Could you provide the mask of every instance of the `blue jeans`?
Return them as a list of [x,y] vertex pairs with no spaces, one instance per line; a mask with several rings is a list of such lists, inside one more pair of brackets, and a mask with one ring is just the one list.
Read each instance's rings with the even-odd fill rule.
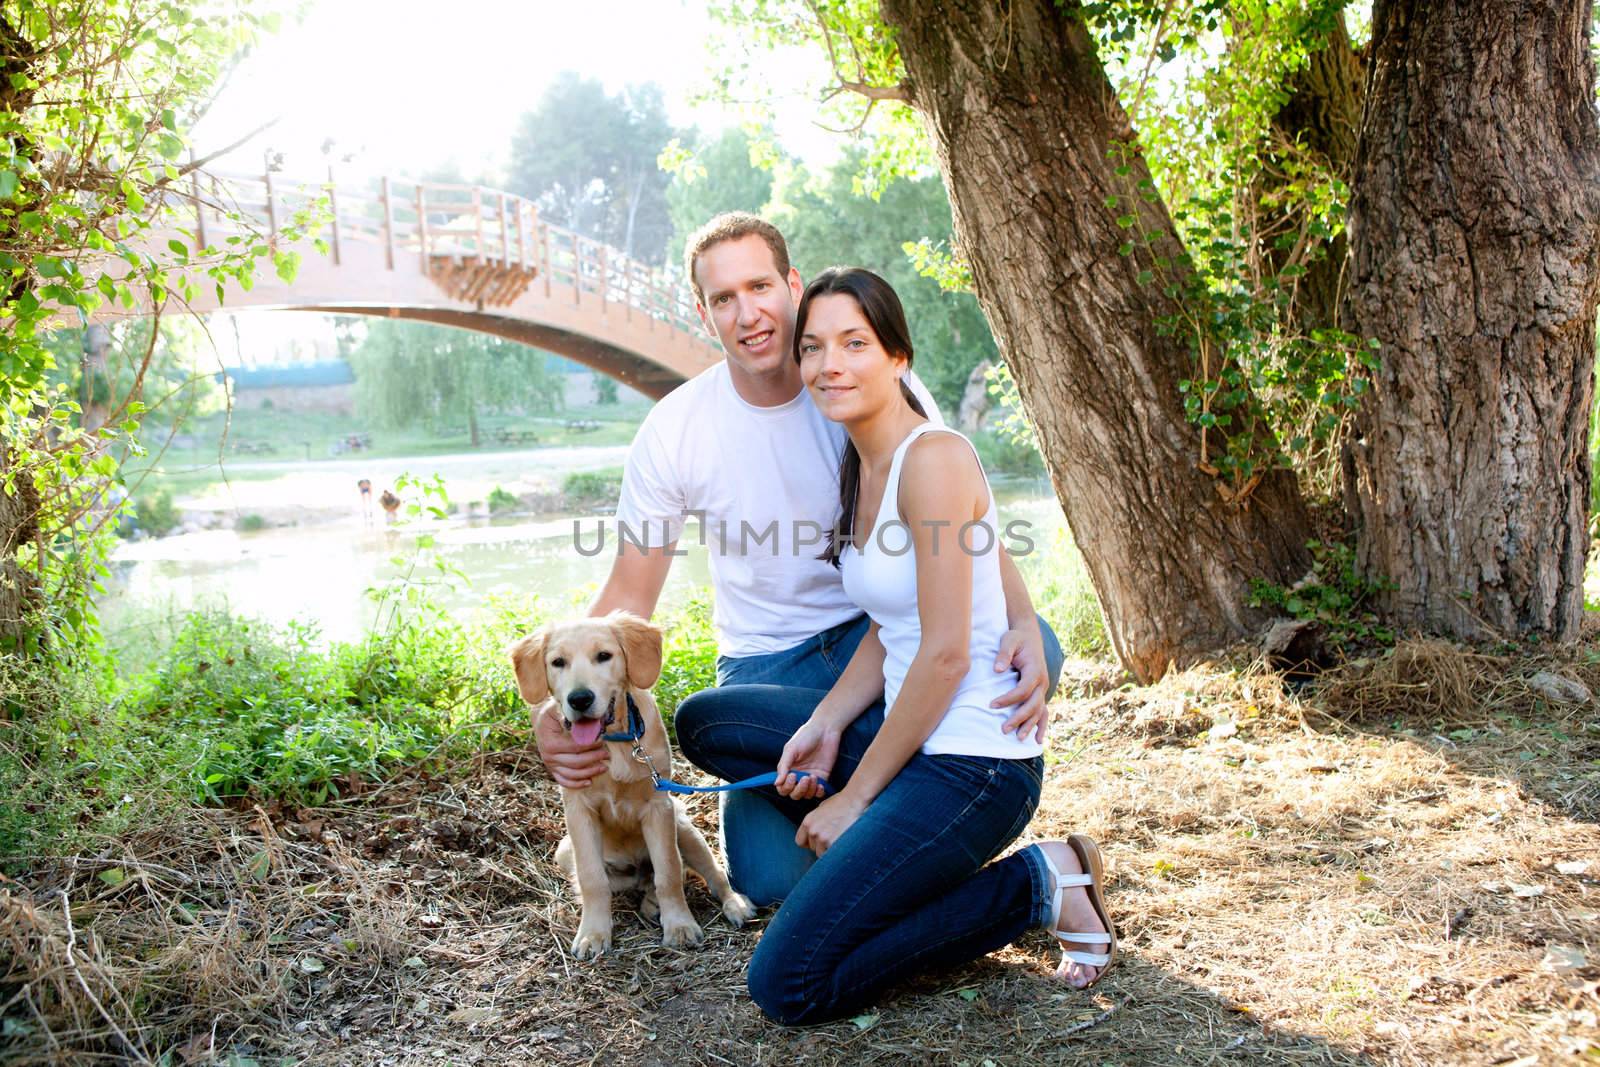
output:
[[[1051,896],[1047,868],[1037,847],[988,863],[1025,828],[1039,801],[1043,759],[1016,760],[916,753],[850,829],[820,859],[794,843],[795,828],[816,802],[790,800],[769,788],[721,794],[723,847],[734,885],[760,905],[784,901],[752,957],[747,983],[755,1003],[772,1019],[791,1026],[850,1016],[895,982],[923,970],[967,962],[1015,940],[1024,930],[1046,924]],[[674,724],[682,751],[696,766],[731,782],[773,769],[785,744],[841,674],[869,625],[864,616],[820,633],[794,649],[768,655],[718,660],[718,687],[692,695],[679,706]],[[830,782],[845,786],[882,724],[885,709],[880,699],[845,730]],[[1061,650],[1053,632],[1041,620],[1051,695],[1062,664]]]
[[[772,770],[784,744],[839,678],[869,626],[868,616],[862,615],[820,633],[793,648],[774,653],[737,658],[718,657],[717,678],[719,688],[757,684],[811,691],[782,698],[771,695],[752,700],[708,690],[688,697],[675,714],[675,729],[685,756],[698,767],[731,781],[748,775],[727,776],[717,769],[719,753],[743,751],[745,741],[760,741],[759,750],[765,752],[772,737],[781,736],[769,762],[748,772],[752,775]],[[775,790],[757,790],[721,794],[721,840],[732,884],[760,907],[782,901],[816,860],[815,854],[793,842],[797,826],[809,807],[780,805]],[[868,708],[841,740],[840,765],[853,770],[878,730],[885,710],[880,699]],[[1048,683],[1047,698],[1053,695],[1064,659],[1057,637],[1041,617]]]
[[[934,967],[961,964],[1008,943],[1047,918],[1049,895],[1043,860],[1033,848],[984,866],[1025,828],[1039,801],[1043,759],[1017,760],[917,753],[854,824],[819,860],[793,843],[795,826],[816,803],[783,798],[770,787],[732,795],[763,805],[760,824],[724,834],[731,868],[741,855],[744,875],[756,872],[770,892],[780,875],[799,878],[783,888],[784,904],[758,944],[747,979],[753,999],[770,1018],[785,1024],[820,1022],[852,1014],[900,978]],[[676,724],[680,744],[698,766],[733,781],[772,769],[793,730],[808,717],[826,690],[756,684],[721,687],[694,695],[680,707]],[[847,728],[830,782],[846,785],[883,720],[881,702]],[[780,850],[780,859],[760,862],[738,850],[757,847],[754,829],[772,831],[761,846]],[[752,885],[734,883],[749,895]]]
[[826,1022],[856,1014],[892,984],[927,970],[963,964],[1005,945],[1047,921],[1050,897],[1044,863],[1035,847],[989,864],[1026,826],[1038,804],[1044,761],[917,753],[796,886],[757,944],[746,979],[752,998],[770,1019],[788,1025]]

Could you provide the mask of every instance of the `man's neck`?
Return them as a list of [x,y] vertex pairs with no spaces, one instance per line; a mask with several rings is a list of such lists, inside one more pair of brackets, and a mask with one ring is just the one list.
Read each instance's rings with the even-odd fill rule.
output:
[[727,360],[730,378],[735,391],[745,402],[757,407],[778,407],[795,399],[804,388],[797,369],[792,363],[785,363],[771,375],[755,376],[749,375],[732,360]]

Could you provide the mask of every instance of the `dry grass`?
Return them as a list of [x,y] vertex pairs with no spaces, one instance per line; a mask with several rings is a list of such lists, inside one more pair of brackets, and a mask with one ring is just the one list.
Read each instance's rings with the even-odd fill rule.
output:
[[[39,870],[0,895],[0,951],[11,954],[0,988],[9,1062],[224,1062],[219,1056],[288,1057],[305,1064],[522,1063],[737,1064],[943,1062],[1538,1064],[1600,1048],[1600,828],[1600,709],[1547,706],[1524,683],[1534,669],[1554,669],[1597,686],[1600,670],[1586,659],[1511,660],[1429,644],[1405,644],[1392,656],[1349,666],[1298,697],[1262,669],[1200,668],[1146,689],[1114,689],[1102,665],[1087,665],[1064,684],[1037,836],[1080,830],[1100,836],[1113,866],[1112,904],[1124,932],[1122,963],[1090,997],[1048,982],[1042,935],[956,972],[929,976],[854,1022],[788,1032],[763,1021],[742,990],[743,969],[758,932],[730,930],[702,892],[690,894],[709,936],[699,952],[662,950],[654,930],[624,916],[615,953],[583,966],[564,953],[577,914],[549,859],[561,831],[558,799],[536,762],[514,753],[485,757],[446,778],[407,777],[369,795],[316,811],[195,812],[190,819]],[[1581,966],[1556,973],[1562,951],[1585,954]],[[709,829],[715,803],[697,799],[696,814]]]

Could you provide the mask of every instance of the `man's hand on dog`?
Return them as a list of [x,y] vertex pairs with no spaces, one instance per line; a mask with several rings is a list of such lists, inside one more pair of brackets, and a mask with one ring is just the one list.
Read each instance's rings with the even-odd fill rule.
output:
[[583,789],[607,769],[609,758],[604,742],[599,740],[587,747],[577,744],[566,729],[562,717],[554,703],[550,701],[536,717],[535,736],[541,758],[559,785],[572,789]]
[[1014,733],[1020,739],[1025,739],[1030,731],[1035,732],[1037,742],[1043,742],[1049,719],[1046,697],[1048,690],[1043,639],[1036,626],[1030,630],[1009,630],[1003,635],[994,665],[995,671],[1016,670],[1019,675],[1018,685],[992,702],[990,707],[1001,708],[1016,705],[1016,710],[1001,728],[1003,733]]
[[[832,770],[838,754],[841,737],[840,731],[811,718],[796,731],[785,745],[778,764],[775,788],[780,794],[798,800],[823,798],[825,792],[820,780],[826,779]],[[808,772],[804,778],[798,772]]]

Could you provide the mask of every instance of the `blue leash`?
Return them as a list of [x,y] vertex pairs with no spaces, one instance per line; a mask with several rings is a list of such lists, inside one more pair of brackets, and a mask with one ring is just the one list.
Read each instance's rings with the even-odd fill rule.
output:
[[[679,794],[712,793],[741,790],[775,785],[777,780],[777,771],[762,774],[736,782],[713,786],[693,787],[652,775],[657,791]],[[830,790],[826,779],[804,771],[791,771],[799,778],[816,777],[825,794]]]
[[[602,734],[602,741],[634,744],[634,757],[649,767],[654,787],[658,791],[676,794],[714,793],[743,790],[776,785],[777,771],[764,773],[741,781],[714,786],[689,786],[661,777],[638,743],[645,732],[642,717],[630,693],[626,697],[629,723],[629,733]],[[826,779],[805,771],[792,771],[799,778],[816,777],[825,795],[830,789]]]

